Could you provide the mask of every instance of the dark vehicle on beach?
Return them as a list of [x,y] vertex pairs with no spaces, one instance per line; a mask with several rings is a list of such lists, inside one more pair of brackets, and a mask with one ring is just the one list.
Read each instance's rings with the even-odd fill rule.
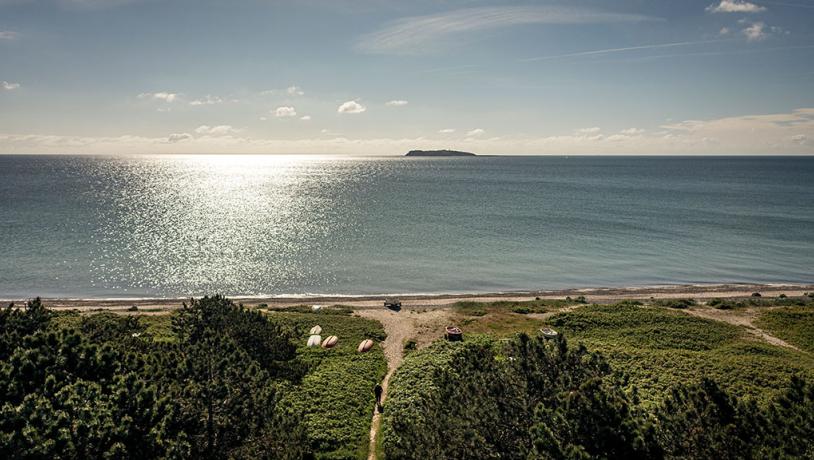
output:
[[388,309],[396,311],[400,311],[401,309],[401,302],[399,299],[395,298],[386,298],[384,301],[384,307]]

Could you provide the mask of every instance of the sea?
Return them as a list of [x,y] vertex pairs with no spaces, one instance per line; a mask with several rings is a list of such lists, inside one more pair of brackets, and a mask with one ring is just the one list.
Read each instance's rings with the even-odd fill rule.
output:
[[219,293],[232,296],[278,296],[473,293],[525,291],[573,288],[732,283],[814,283],[814,157],[510,156],[427,158],[290,155],[70,156],[0,155],[0,298],[119,298],[180,297]]

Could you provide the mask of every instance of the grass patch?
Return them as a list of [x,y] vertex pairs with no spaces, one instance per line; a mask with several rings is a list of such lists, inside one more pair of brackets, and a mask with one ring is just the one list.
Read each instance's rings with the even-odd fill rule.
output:
[[549,319],[549,323],[565,335],[570,342],[583,342],[589,349],[602,352],[615,369],[622,371],[630,377],[630,383],[638,388],[643,402],[649,404],[660,401],[672,385],[680,383],[692,383],[709,376],[740,395],[751,395],[762,401],[772,397],[786,384],[792,375],[799,373],[811,378],[814,374],[814,362],[810,356],[757,341],[739,327],[724,323],[692,317],[682,312],[658,308],[642,307],[623,303],[609,306],[590,305],[571,312],[558,314]]
[[765,311],[755,320],[755,325],[788,342],[803,350],[814,352],[814,308],[810,307],[790,307]]
[[314,311],[312,305],[298,305],[294,306],[289,306],[271,310],[271,311],[276,312],[305,313],[309,314],[330,315],[350,316],[353,312],[353,308],[346,306],[338,305],[327,307],[329,306],[324,306],[319,309],[319,311]]

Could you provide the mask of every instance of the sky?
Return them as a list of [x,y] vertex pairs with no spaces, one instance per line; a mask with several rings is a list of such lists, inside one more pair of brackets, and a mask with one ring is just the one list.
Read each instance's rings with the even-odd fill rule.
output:
[[814,154],[814,0],[751,1],[739,0],[580,0],[539,2],[443,0],[0,0],[0,153],[298,153],[370,155],[397,155],[412,149],[449,148],[491,154]]

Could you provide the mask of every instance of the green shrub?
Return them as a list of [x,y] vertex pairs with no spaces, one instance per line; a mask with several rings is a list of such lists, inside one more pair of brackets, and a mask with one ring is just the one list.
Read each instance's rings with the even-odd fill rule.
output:
[[653,305],[664,307],[676,309],[685,309],[696,305],[696,300],[687,298],[689,299],[667,299],[655,301]]

